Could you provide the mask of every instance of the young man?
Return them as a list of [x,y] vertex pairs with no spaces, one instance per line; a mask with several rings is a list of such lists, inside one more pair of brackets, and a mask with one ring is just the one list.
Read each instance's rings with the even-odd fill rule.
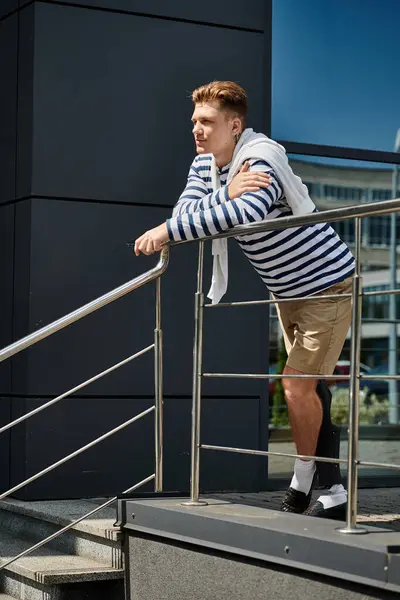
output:
[[[330,391],[321,378],[332,373],[340,354],[350,323],[351,297],[311,299],[307,297],[317,294],[323,296],[350,292],[354,260],[349,250],[328,223],[240,236],[236,238],[243,251],[274,297],[290,300],[276,305],[288,354],[284,374],[293,375],[310,374],[316,377],[302,379],[282,378],[294,440],[298,454],[339,458],[339,434],[330,421]],[[316,210],[305,185],[292,172],[283,148],[273,140],[246,128],[247,96],[244,90],[234,82],[212,82],[195,90],[192,95],[194,106],[192,121],[197,154],[190,168],[186,187],[174,208],[172,218],[139,237],[135,243],[135,253],[148,255],[160,250],[165,241],[200,238],[218,233],[240,224],[276,219],[293,214],[302,214]],[[341,483],[339,465],[296,459],[293,478],[282,504],[283,511],[344,519],[347,495]],[[320,485],[328,487],[328,492],[310,507],[311,493],[317,474]],[[226,288],[214,282],[211,297],[217,302]],[[289,301],[300,296],[303,300]]]

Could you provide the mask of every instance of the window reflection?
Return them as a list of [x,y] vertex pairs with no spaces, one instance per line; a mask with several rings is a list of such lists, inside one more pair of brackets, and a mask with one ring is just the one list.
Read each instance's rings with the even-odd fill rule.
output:
[[[376,296],[365,296],[363,299],[363,309],[362,314],[363,318],[374,319],[389,319],[389,299],[388,295],[378,295]],[[376,284],[376,279],[380,276],[384,281],[385,277],[385,271],[375,274],[375,281],[373,285],[368,285],[368,281],[364,282],[364,290],[372,292],[389,290],[391,286],[387,283]],[[400,319],[400,297],[396,297],[396,306],[397,318]],[[400,271],[398,271],[397,277],[398,281],[400,277]]]
[[[317,158],[314,163],[313,158],[300,159],[293,155],[289,161],[295,173],[301,177],[316,205],[321,211],[353,204],[384,201],[393,198],[392,179],[392,166],[383,165],[378,169],[375,163],[372,169],[367,162],[364,167],[357,166],[350,160],[341,162],[339,167],[334,160]],[[363,219],[362,224],[362,245],[366,248],[390,248],[390,215],[382,215]],[[350,245],[354,245],[354,221],[344,221],[331,224],[346,243]],[[381,261],[377,260],[365,261],[364,268],[381,268],[387,264],[387,259]],[[397,219],[397,235],[400,240],[400,219]]]
[[400,4],[397,0],[280,0],[273,0],[272,47],[272,138],[281,140],[387,151],[393,151],[397,130],[400,125],[399,99],[400,95],[400,78],[394,74],[398,73]]
[[[394,197],[392,171],[392,166],[383,164],[344,160],[339,161],[323,157],[290,155],[289,160],[293,170],[307,186],[311,197],[319,210],[326,210],[358,204],[385,201]],[[362,218],[361,259],[364,291],[384,291],[393,288],[389,267],[390,263],[391,231],[391,214]],[[389,311],[389,295],[379,295],[377,296],[364,296],[362,314],[363,320],[361,361],[374,368],[388,361]],[[355,223],[353,219],[331,223],[331,225],[348,245],[353,249],[355,240]],[[342,353],[341,360],[348,360],[350,356],[350,333]],[[396,298],[397,316],[400,320],[400,297]],[[400,240],[400,218],[397,217],[397,239]],[[397,274],[397,282],[400,282],[400,268]],[[400,349],[400,338],[397,345]]]

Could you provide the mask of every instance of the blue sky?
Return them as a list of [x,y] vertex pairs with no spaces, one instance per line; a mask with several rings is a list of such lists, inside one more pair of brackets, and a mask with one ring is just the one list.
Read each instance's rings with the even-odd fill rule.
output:
[[392,151],[397,130],[400,126],[400,0],[273,0],[273,38],[272,137],[276,139],[370,149]]

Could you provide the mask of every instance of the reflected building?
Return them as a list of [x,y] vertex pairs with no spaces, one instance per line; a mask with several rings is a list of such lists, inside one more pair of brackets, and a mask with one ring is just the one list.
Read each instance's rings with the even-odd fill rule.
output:
[[[324,210],[383,200],[392,199],[392,169],[345,167],[291,159],[290,163],[295,173],[299,175],[308,188],[310,194],[319,210]],[[363,273],[363,287],[365,291],[377,291],[391,288],[389,267],[390,257],[390,215],[373,216],[362,219],[362,247],[361,258]],[[389,296],[363,297],[363,303],[362,360],[372,366],[387,361],[389,324],[385,322],[378,323],[373,320],[389,318]],[[353,247],[355,233],[354,220],[348,220],[331,224],[348,246]],[[397,223],[398,236],[400,236],[400,218]],[[348,351],[348,341],[344,350],[345,358]],[[398,313],[400,316],[400,297],[398,297]],[[400,269],[396,279],[400,281]],[[400,335],[400,329],[398,325],[398,335]]]
[[[392,169],[368,169],[345,167],[313,163],[304,161],[290,160],[291,165],[295,173],[299,175],[307,186],[315,203],[320,210],[326,210],[361,203],[375,202],[392,199]],[[362,261],[364,269],[387,268],[389,261],[388,250],[390,246],[390,215],[383,215],[364,218],[362,222]],[[354,221],[350,220],[332,224],[345,242],[351,246],[354,242]],[[400,235],[400,220],[397,227]]]

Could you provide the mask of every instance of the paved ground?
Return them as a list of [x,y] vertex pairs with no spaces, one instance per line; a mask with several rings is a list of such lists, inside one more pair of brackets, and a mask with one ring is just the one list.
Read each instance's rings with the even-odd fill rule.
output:
[[[358,495],[358,522],[364,522],[375,526],[393,529],[400,532],[400,488],[380,488],[378,489],[360,489]],[[281,492],[269,492],[237,494],[224,494],[224,498],[237,502],[259,506],[273,510],[279,510],[284,491]],[[315,491],[314,498],[318,496],[319,492]]]
[[[361,440],[359,443],[360,460],[388,463],[400,464],[400,439],[398,440]],[[275,475],[281,473],[289,473],[292,469],[293,463],[293,459],[281,457],[270,457],[269,462],[269,470],[271,475]],[[289,453],[296,453],[295,447],[292,442],[273,442],[269,444],[269,451]],[[347,458],[347,443],[342,441],[340,457]],[[400,470],[399,472],[399,486],[400,484]],[[376,468],[376,473],[379,471]]]
[[[359,489],[358,496],[358,522],[367,522],[371,525],[386,527],[400,531],[400,470],[398,476],[398,488]],[[360,445],[360,460],[400,464],[400,440],[377,441],[373,440],[361,440]],[[279,509],[284,492],[277,491],[273,492],[264,492],[257,494],[234,494],[228,496],[236,501],[246,502],[274,510]],[[293,459],[281,457],[269,457],[269,472],[272,477],[285,476],[289,479],[293,466]],[[291,453],[297,453],[292,442],[276,442],[269,445],[269,451]],[[347,442],[341,442],[341,458],[347,458]],[[363,473],[371,474],[371,469],[364,468],[359,471],[361,479]],[[314,499],[321,493],[314,491]],[[379,469],[374,469],[374,475],[379,474]],[[346,468],[342,466],[342,472],[346,473]]]

